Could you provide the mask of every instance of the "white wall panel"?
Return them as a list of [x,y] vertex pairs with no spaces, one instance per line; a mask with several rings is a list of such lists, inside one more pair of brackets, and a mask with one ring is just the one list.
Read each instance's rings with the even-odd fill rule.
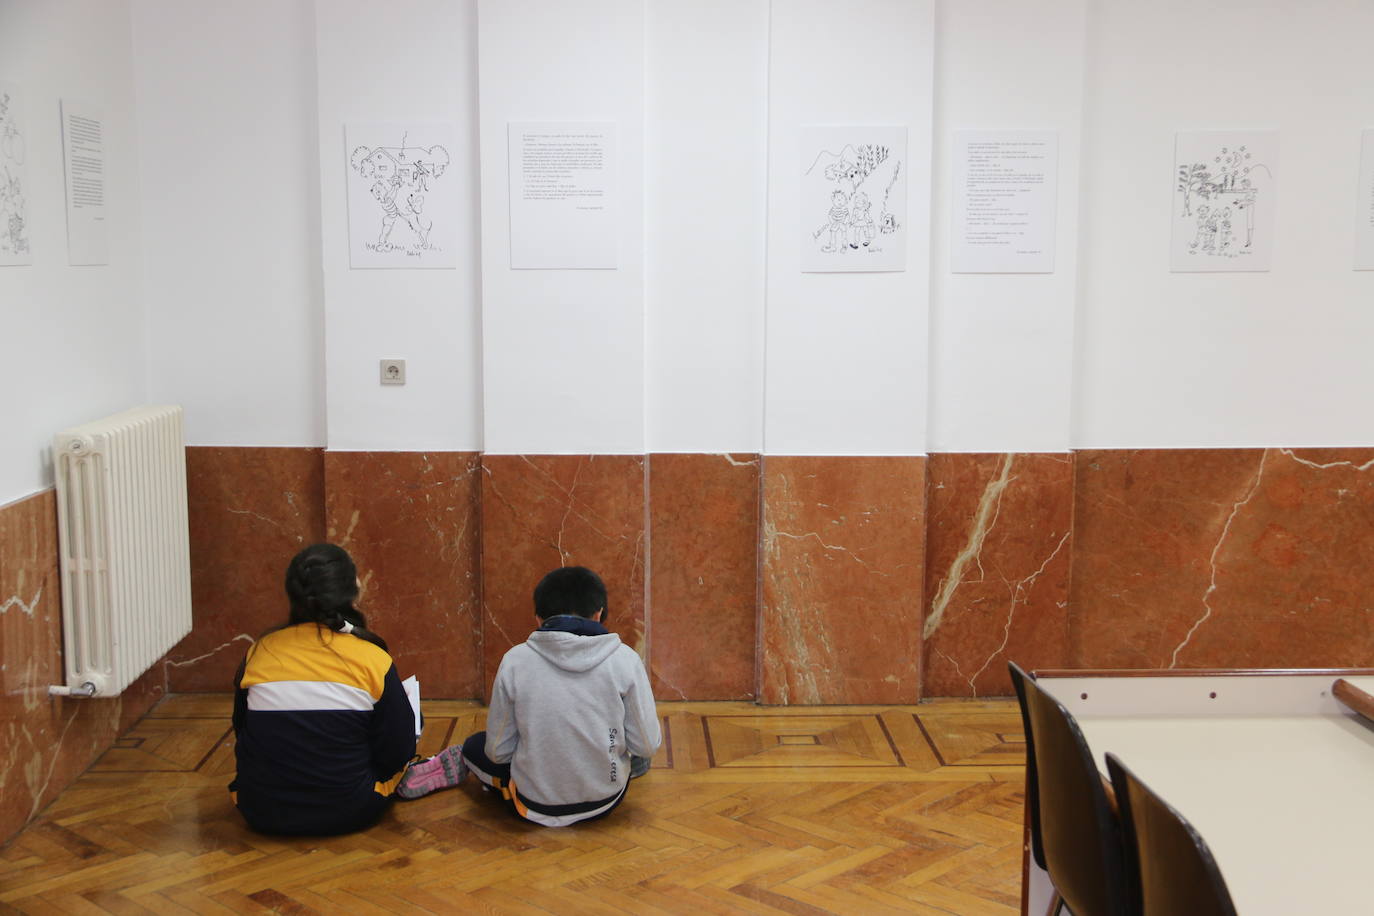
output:
[[759,452],[762,446],[763,327],[767,149],[768,0],[650,0],[646,21],[645,180],[646,416],[648,452]]
[[295,446],[324,444],[323,295],[321,287],[314,5],[310,0],[133,0],[133,30],[144,241],[143,280],[148,325],[150,400],[184,405],[189,445]]
[[[1078,275],[1079,150],[1080,146],[1086,0],[1041,0],[1020,3],[956,2],[941,2],[937,14],[935,167],[933,175],[930,450],[963,452],[1062,451],[1069,448],[1075,304]],[[953,133],[962,130],[1049,129],[1058,131],[1057,242],[1053,274],[953,274],[950,268]]]
[[[410,0],[383,8],[356,0],[317,2],[319,173],[326,325],[326,388],[329,448],[343,450],[473,450],[481,447],[481,357],[476,104],[476,5],[474,0]],[[406,122],[453,121],[460,140],[442,180],[457,186],[456,211],[464,217],[457,234],[458,269],[349,269],[344,123],[355,122]],[[378,363],[383,357],[407,360],[407,385],[381,386]]]
[[[554,3],[537,0],[480,0],[478,18],[480,89],[483,389],[485,450],[497,454],[548,453],[638,454],[644,452],[644,321],[643,254],[644,10],[642,0],[576,0]],[[507,124],[537,122],[613,122],[617,125],[619,238],[618,269],[515,270],[511,269],[507,158]]]
[[[1374,335],[1374,273],[1352,271],[1352,213],[1361,129],[1371,125],[1374,71],[1368,36],[1374,35],[1374,5],[1354,0],[1293,4],[1275,0],[1197,4],[1176,0],[1148,4],[1111,0],[1093,6],[1087,34],[1081,311],[1077,345],[1075,446],[1145,448],[1374,445],[1367,405],[1374,400],[1374,363],[1367,352]],[[1175,132],[1210,129],[1276,129],[1280,143],[1273,269],[1263,273],[1170,273],[1168,260]]]
[[[17,85],[22,94],[29,183],[26,196],[33,264],[0,268],[0,346],[3,350],[4,380],[0,403],[0,505],[52,485],[50,446],[54,432],[143,403],[147,397],[143,308],[140,299],[140,204],[129,3],[118,0],[0,0],[0,79]],[[98,105],[104,112],[106,203],[109,265],[68,267],[64,179],[59,100],[65,97]]]
[[[769,185],[765,415],[765,450],[771,454],[923,454],[926,448],[930,187],[934,29],[932,2],[863,0],[839,8],[822,0],[789,0],[772,4],[769,91]],[[906,126],[908,197],[906,271],[890,273],[801,273],[799,132],[803,125]]]

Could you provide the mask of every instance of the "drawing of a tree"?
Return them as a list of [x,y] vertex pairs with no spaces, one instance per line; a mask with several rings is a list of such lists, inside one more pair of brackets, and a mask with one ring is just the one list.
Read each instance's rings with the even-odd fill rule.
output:
[[1178,189],[1183,195],[1183,216],[1192,216],[1191,202],[1194,194],[1205,198],[1209,197],[1212,189],[1211,180],[1213,176],[1204,163],[1192,163],[1194,164],[1180,166],[1178,173]]
[[852,184],[855,189],[887,159],[890,151],[887,146],[871,144],[867,144],[857,147],[856,154],[855,174],[852,179]]

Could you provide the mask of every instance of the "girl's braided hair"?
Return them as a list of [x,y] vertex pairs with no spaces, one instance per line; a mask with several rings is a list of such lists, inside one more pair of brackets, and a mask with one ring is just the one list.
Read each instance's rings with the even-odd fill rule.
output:
[[333,631],[346,631],[351,627],[352,634],[387,650],[385,640],[366,629],[365,617],[353,606],[359,594],[356,566],[346,550],[334,544],[322,543],[312,545],[299,552],[291,561],[285,574],[285,589],[290,602],[290,615],[287,625],[314,622]]

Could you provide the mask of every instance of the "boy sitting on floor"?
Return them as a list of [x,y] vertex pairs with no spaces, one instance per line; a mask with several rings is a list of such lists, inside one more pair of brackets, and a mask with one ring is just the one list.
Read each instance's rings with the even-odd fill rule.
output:
[[649,681],[639,656],[603,626],[608,592],[597,573],[582,567],[564,567],[546,574],[534,591],[535,614],[541,625],[526,641],[506,652],[497,673],[485,730],[411,768],[396,793],[404,798],[415,798],[460,783],[469,768],[521,817],[546,826],[563,826],[608,814],[623,799],[629,780],[644,773],[662,738]]

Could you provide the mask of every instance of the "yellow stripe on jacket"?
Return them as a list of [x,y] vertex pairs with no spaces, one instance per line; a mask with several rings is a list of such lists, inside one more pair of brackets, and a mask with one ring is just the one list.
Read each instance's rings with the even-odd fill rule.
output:
[[250,651],[240,686],[250,688],[255,685],[279,682],[329,682],[359,689],[376,701],[382,697],[385,676],[392,663],[390,656],[376,645],[350,635],[336,633],[312,622],[288,627],[265,635]]

